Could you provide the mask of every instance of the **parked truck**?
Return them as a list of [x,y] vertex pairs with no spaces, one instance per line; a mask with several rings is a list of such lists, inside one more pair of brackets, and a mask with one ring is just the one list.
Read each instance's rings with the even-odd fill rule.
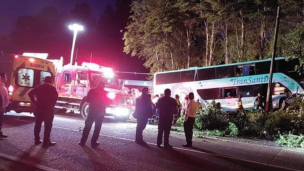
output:
[[131,109],[127,103],[129,95],[122,91],[123,82],[117,78],[112,68],[101,66],[97,64],[84,62],[80,66],[76,64],[72,65],[57,66],[63,63],[57,61],[56,72],[57,70],[56,79],[56,88],[58,92],[59,96],[56,106],[57,109],[66,111],[70,112],[79,111],[83,118],[86,118],[88,113],[88,104],[85,100],[87,94],[90,89],[96,87],[97,83],[101,81],[105,82],[105,89],[107,92],[107,97],[112,101],[111,105],[106,108],[106,115],[112,115],[115,119],[120,121],[124,121],[128,119],[131,113]]

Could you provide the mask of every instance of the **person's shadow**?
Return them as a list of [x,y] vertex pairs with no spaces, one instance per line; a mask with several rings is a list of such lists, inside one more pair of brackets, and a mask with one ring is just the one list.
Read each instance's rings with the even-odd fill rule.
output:
[[[33,145],[30,147],[20,155],[16,158],[18,158],[17,161],[13,162],[12,163],[10,166],[11,169],[15,170],[14,168],[16,167],[16,163],[22,163],[27,165],[31,165],[29,166],[34,167],[40,164],[46,151],[46,149],[41,147],[38,148],[40,148],[35,154],[34,152],[36,147],[38,147],[35,145]],[[19,167],[17,170],[20,169]]]
[[[109,167],[108,165],[110,162],[113,166],[117,166],[116,167],[120,165],[119,162],[115,161],[117,160],[115,159],[105,151],[99,148],[100,147],[91,148],[87,146],[81,146],[86,155],[89,159],[89,161],[93,163],[95,168],[95,170],[106,170],[105,168]],[[80,163],[81,166],[82,164],[85,168],[86,167],[86,163]]]

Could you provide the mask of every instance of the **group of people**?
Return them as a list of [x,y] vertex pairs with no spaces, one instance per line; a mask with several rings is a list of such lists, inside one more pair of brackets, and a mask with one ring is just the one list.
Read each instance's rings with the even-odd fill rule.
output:
[[[36,87],[27,94],[30,96],[32,106],[35,107],[35,112],[34,141],[36,145],[42,144],[45,147],[52,146],[57,143],[50,141],[50,137],[54,115],[54,107],[58,98],[58,94],[54,86],[52,77],[45,77],[44,83]],[[93,135],[91,139],[91,147],[96,147],[100,144],[97,142],[106,110],[106,106],[110,105],[110,101],[107,97],[104,88],[106,83],[99,82],[96,88],[90,89],[85,100],[89,105],[88,115],[85,122],[85,126],[83,130],[79,145],[83,146],[86,142],[93,123],[95,122],[95,127]],[[159,113],[158,133],[157,140],[157,146],[160,147],[163,141],[164,136],[164,147],[169,148],[173,147],[169,143],[169,137],[172,124],[173,116],[182,105],[175,99],[171,97],[171,90],[167,88],[164,92],[164,96],[158,99],[155,105]],[[148,88],[142,88],[142,95],[136,99],[136,105],[134,115],[137,119],[137,124],[135,136],[135,142],[139,144],[145,144],[143,137],[143,130],[145,129],[148,119],[151,118],[154,113],[152,105],[151,95],[148,92]],[[193,127],[196,113],[198,109],[198,103],[194,101],[194,94],[190,92],[188,96],[189,101],[187,101],[187,109],[185,112],[185,119],[184,126],[187,143],[183,146],[188,147],[192,147],[192,141]],[[2,120],[5,110],[9,103],[9,97],[8,92],[3,82],[7,79],[5,74],[1,75],[0,84],[1,84],[0,91],[0,139],[8,137],[1,132]],[[43,141],[40,138],[41,127],[43,122],[45,127]]]
[[[169,137],[171,129],[173,119],[173,115],[177,113],[175,112],[180,110],[181,104],[178,99],[177,95],[175,99],[171,97],[171,89],[165,89],[163,97],[155,99],[155,97],[151,102],[151,96],[148,92],[148,88],[142,88],[142,95],[136,99],[135,110],[133,115],[137,120],[137,125],[136,129],[135,142],[139,144],[147,144],[143,139],[143,130],[145,129],[148,119],[152,117],[153,113],[153,107],[152,103],[154,103],[159,115],[158,124],[157,146],[161,147],[162,142],[164,142],[164,148],[173,148],[169,143]],[[182,145],[185,147],[192,147],[192,143],[193,127],[195,120],[195,116],[197,112],[199,107],[198,103],[194,99],[194,94],[190,92],[188,96],[189,100],[186,105],[187,107],[185,113],[185,120],[184,125],[186,140],[186,144]]]

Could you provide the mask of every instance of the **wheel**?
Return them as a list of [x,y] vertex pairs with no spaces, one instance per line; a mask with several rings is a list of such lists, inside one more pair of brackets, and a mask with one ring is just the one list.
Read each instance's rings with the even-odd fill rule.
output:
[[85,102],[84,103],[81,108],[81,111],[80,112],[82,117],[85,119],[87,118],[89,110],[89,103]]

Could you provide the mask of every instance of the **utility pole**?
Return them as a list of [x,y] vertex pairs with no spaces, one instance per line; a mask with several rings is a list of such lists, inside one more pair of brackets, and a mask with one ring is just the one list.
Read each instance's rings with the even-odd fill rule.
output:
[[279,28],[280,10],[280,6],[278,6],[277,11],[276,23],[275,28],[275,34],[273,47],[273,51],[271,61],[269,76],[269,81],[267,91],[266,103],[265,108],[265,112],[269,112],[270,108],[272,108],[272,88],[273,70],[275,60],[276,52],[277,41]]

